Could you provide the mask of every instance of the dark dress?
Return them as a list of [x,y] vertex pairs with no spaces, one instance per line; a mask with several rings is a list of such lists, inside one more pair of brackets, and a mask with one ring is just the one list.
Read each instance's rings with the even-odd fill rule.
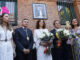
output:
[[57,45],[56,41],[58,40],[56,36],[56,29],[52,29],[54,30],[49,31],[54,34],[54,38],[55,37],[53,41],[53,46],[55,47],[52,48],[52,52],[53,60],[62,60],[63,59],[62,56],[62,47],[57,47]]
[[52,32],[50,33],[53,33],[55,38],[54,37],[53,43],[54,48],[53,46],[52,51],[53,60],[73,60],[72,57],[72,51],[71,46],[66,44],[66,41],[68,40],[63,40],[60,47],[57,47],[57,45],[56,41],[58,40],[56,36],[56,29],[54,29],[50,31]]

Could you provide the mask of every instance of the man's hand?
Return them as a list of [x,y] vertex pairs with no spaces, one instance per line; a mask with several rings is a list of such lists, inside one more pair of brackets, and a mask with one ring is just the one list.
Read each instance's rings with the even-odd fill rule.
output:
[[30,50],[29,49],[25,49],[23,50],[24,54],[26,54],[30,53]]

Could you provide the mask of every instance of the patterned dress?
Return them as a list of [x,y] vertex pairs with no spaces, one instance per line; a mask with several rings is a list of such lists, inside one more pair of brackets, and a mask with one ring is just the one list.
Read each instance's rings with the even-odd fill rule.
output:
[[[6,32],[5,28],[4,30],[2,26],[0,26],[0,60],[13,60],[13,50],[11,42],[12,36],[12,32],[14,31],[7,30]],[[7,41],[4,40],[7,39]]]
[[[73,41],[73,54],[74,60],[80,60],[80,37],[76,36],[75,40],[74,38]],[[73,28],[72,32],[73,34],[80,33],[80,28],[79,28],[75,31]]]

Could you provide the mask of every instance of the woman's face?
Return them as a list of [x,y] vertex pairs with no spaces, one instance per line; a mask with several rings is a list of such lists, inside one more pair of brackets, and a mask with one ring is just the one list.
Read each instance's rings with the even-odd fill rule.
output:
[[3,22],[8,23],[9,21],[9,15],[8,14],[4,14],[3,18]]
[[42,19],[39,23],[39,26],[42,27],[43,27],[43,23],[44,24]]
[[72,21],[72,25],[77,26],[78,22],[76,19],[73,19]]
[[58,21],[56,21],[54,26],[57,28],[60,28],[60,22]]

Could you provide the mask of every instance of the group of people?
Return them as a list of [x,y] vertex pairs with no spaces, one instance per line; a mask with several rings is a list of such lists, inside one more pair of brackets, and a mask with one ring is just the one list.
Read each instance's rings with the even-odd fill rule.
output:
[[[22,26],[19,28],[15,29],[15,31],[12,30],[14,29],[10,26],[9,21],[9,14],[5,13],[3,13],[1,17],[2,17],[2,20],[0,20],[0,60],[34,60],[34,57],[36,57],[36,60],[80,60],[80,38],[78,37],[75,38],[70,40],[63,41],[61,42],[61,46],[59,47],[57,47],[57,43],[61,41],[56,37],[56,30],[60,28],[61,28],[60,21],[58,20],[54,20],[53,24],[54,26],[53,30],[49,31],[54,35],[54,39],[53,39],[49,41],[48,42],[48,43],[41,41],[39,37],[41,36],[43,32],[49,32],[47,28],[46,27],[45,21],[43,20],[38,20],[36,24],[36,28],[32,34],[32,32],[29,28],[28,30],[28,26],[29,20],[27,19],[23,19],[22,22]],[[73,34],[80,31],[79,25],[79,21],[78,23],[77,19],[73,19],[71,22],[71,27],[72,27],[71,29]],[[45,48],[49,45],[50,46],[51,52],[50,54],[44,54],[44,52]],[[37,52],[33,53],[34,48],[33,50],[33,44],[35,44],[36,51]],[[72,43],[66,43],[70,41]]]

